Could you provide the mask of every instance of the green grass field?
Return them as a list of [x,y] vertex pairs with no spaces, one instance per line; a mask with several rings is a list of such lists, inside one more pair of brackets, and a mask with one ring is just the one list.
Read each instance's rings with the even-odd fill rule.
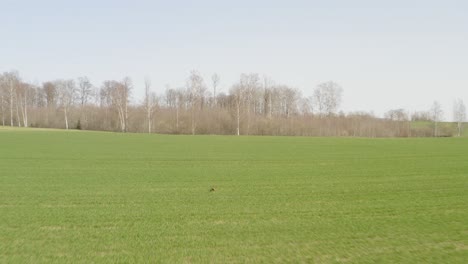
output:
[[[439,133],[443,135],[450,136],[457,136],[458,132],[457,123],[453,122],[439,122],[438,125],[439,129]],[[434,127],[434,123],[429,121],[415,121],[411,122],[411,128],[416,129],[425,129],[431,132],[433,131]],[[467,130],[468,124],[466,123],[463,124],[464,129],[462,131],[461,136],[466,137],[468,137],[468,128]]]
[[468,263],[468,138],[373,139],[347,138],[189,136],[172,136],[91,132],[73,132],[25,129],[21,130],[0,129],[0,263],[116,263],[146,262],[151,263],[342,263]]

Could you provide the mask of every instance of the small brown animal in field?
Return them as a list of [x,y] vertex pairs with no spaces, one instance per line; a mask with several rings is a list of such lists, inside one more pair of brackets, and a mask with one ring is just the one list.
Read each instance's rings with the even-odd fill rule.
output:
[[210,190],[210,192],[212,192],[216,191],[216,190],[213,186]]

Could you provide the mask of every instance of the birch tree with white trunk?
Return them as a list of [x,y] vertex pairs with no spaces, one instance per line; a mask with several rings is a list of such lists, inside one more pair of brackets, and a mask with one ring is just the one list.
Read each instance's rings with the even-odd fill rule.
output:
[[443,113],[442,108],[439,102],[438,101],[434,101],[430,110],[430,112],[431,118],[434,124],[434,137],[435,137],[439,136],[438,129],[438,124],[441,120]]
[[133,87],[132,83],[130,78],[126,77],[121,82],[115,81],[105,81],[101,92],[105,99],[112,108],[116,110],[119,120],[119,124],[121,132],[127,132],[128,130],[129,104],[131,91]]
[[246,126],[246,132],[247,136],[250,132],[251,113],[254,106],[255,100],[259,94],[260,84],[260,79],[258,74],[253,73],[249,74],[241,74],[240,81],[241,90],[243,94],[242,99],[245,101],[244,104],[246,108],[246,119],[247,117]]
[[192,135],[195,135],[199,113],[203,107],[203,101],[206,89],[202,76],[196,71],[192,71],[188,79],[187,84],[187,88],[188,90],[191,109],[191,131]]
[[215,72],[212,76],[212,80],[213,94],[213,107],[216,107],[217,105],[216,101],[217,93],[217,89],[219,85],[220,80],[220,76],[216,73]]
[[74,103],[76,98],[77,92],[76,86],[74,80],[58,80],[60,81],[56,81],[56,87],[58,91],[59,107],[63,110],[65,125],[65,127],[68,131],[69,127],[69,115],[70,109]]
[[454,104],[454,120],[457,124],[457,133],[459,137],[461,136],[463,129],[463,125],[466,120],[466,107],[462,99],[457,99]]
[[[14,115],[16,96],[16,91],[19,81],[19,75],[18,73],[13,71],[14,72],[7,72],[3,73],[3,79],[6,101],[8,103],[10,115],[10,126],[14,126],[14,119],[15,121]],[[16,121],[19,122],[19,120]]]
[[152,122],[155,110],[156,110],[157,102],[157,98],[155,93],[151,91],[151,82],[149,78],[145,78],[145,91],[144,106],[146,114],[146,118],[148,127],[148,133],[152,133]]
[[244,86],[240,84],[236,84],[231,88],[230,93],[234,100],[235,108],[236,131],[236,135],[240,137],[240,128],[241,110],[244,100],[246,92],[245,91],[245,86]]
[[23,118],[23,125],[24,127],[28,127],[28,101],[30,90],[32,90],[31,85],[26,83],[20,83],[18,86],[16,91],[17,105],[20,109],[22,120]]
[[2,126],[5,126],[5,103],[5,84],[4,80],[3,75],[0,74],[0,107],[2,118]]

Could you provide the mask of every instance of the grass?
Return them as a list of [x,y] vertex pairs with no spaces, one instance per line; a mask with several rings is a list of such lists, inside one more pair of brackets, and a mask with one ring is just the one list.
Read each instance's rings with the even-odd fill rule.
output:
[[[448,135],[457,136],[458,134],[458,127],[456,122],[439,122],[438,125],[439,129],[439,133],[441,133],[444,135]],[[432,132],[434,128],[434,123],[430,121],[414,121],[412,122],[411,123],[411,128],[416,129],[425,129]],[[467,123],[463,123],[463,129],[461,135],[461,136],[466,137],[468,137],[468,125]]]
[[155,263],[270,263],[274,262],[311,263],[465,263],[468,258],[468,142],[466,138],[376,139],[346,138],[183,136],[171,136],[90,132],[72,132],[26,129],[20,131],[3,129],[0,133],[0,263],[116,263],[148,262]]

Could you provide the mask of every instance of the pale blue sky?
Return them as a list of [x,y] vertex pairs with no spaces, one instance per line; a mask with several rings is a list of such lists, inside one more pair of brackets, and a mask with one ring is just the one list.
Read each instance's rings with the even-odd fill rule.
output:
[[211,1],[114,1],[106,0],[56,1],[46,0],[40,1],[0,0],[0,71],[19,70],[25,80],[39,83],[51,79],[89,76],[95,85],[100,85],[103,80],[130,76],[134,80],[136,100],[142,93],[144,76],[150,76],[156,92],[163,92],[167,83],[173,87],[182,86],[191,69],[199,70],[207,80],[214,71],[220,73],[222,90],[226,91],[242,72],[255,72],[268,75],[278,83],[286,83],[298,88],[307,96],[319,82],[334,80],[344,87],[343,110],[374,110],[378,115],[391,108],[426,109],[437,99],[443,104],[447,119],[451,119],[453,99],[460,97],[468,104],[468,1],[445,0],[341,1],[270,1],[263,0]]

